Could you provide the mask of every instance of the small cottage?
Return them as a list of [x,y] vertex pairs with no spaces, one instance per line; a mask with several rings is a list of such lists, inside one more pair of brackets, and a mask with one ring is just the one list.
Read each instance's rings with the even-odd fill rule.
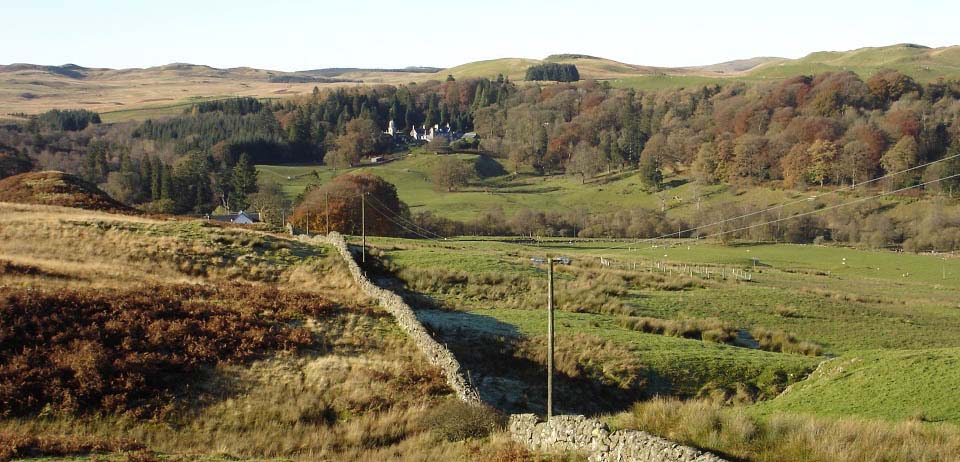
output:
[[208,215],[208,219],[214,221],[238,224],[252,224],[260,222],[260,217],[258,213],[250,213],[242,210],[238,212],[222,215]]

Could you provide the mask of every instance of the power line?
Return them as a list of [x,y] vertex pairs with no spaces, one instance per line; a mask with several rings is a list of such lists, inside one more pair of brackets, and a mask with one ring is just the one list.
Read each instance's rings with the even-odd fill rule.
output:
[[[397,219],[402,221],[426,234],[432,235],[439,239],[446,239],[446,237],[436,233],[419,225],[414,222],[403,217],[398,214],[396,214]],[[370,199],[377,203],[379,205],[388,210],[390,208],[384,204],[377,199],[371,196]]]
[[[955,178],[960,177],[960,173],[952,175],[895,190],[864,197],[815,210],[792,215],[760,223],[758,223],[699,237],[702,239],[720,236],[727,234],[746,230],[761,226],[778,223],[792,219],[815,214],[842,207],[859,203],[931,184]],[[623,249],[634,245],[641,244],[658,240],[678,234],[676,233],[671,233],[655,237],[638,240],[621,245],[598,249],[593,249],[598,251]],[[685,230],[684,232],[696,230],[712,226],[737,219],[748,217],[757,214],[752,213],[710,224]]]
[[396,225],[413,234],[425,239],[437,242],[444,242],[442,241],[425,235],[405,225],[405,224],[394,217],[391,217],[391,214],[382,210],[376,206],[371,203],[370,208],[379,214]]
[[[858,187],[879,181],[918,169],[956,158],[960,158],[960,153],[937,160],[925,163],[900,171],[887,174],[880,177],[862,182],[851,186],[840,188],[834,190],[781,204],[741,215],[720,220],[709,224],[701,225],[664,234],[655,237],[638,240],[627,244],[626,247],[637,244],[643,243],[675,236],[679,238],[685,233],[691,233],[702,229],[720,225],[733,221],[773,211],[782,209],[789,206],[812,201],[824,197],[846,191],[851,191]],[[618,246],[607,250],[623,248],[626,246]],[[774,221],[776,223],[784,220],[779,219]],[[949,179],[948,177],[933,182]],[[929,183],[925,183],[917,186],[925,185]]]
[[810,215],[859,203],[885,196],[943,181],[955,178],[960,177],[960,173],[949,176],[902,188],[865,197],[839,204],[834,205],[773,220],[761,223],[757,223],[739,228],[723,231],[702,237],[707,238],[715,237],[735,232],[742,231],[756,227],[773,224],[792,219]]

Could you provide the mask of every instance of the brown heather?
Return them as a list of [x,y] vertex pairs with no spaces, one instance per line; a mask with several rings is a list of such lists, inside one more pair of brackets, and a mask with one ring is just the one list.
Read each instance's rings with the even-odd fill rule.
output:
[[132,414],[137,417],[155,417],[171,411],[169,407],[186,379],[204,367],[224,362],[242,362],[276,350],[294,350],[312,344],[309,331],[289,325],[293,317],[303,314],[322,318],[337,312],[332,304],[318,297],[241,284],[223,287],[161,286],[125,291],[62,290],[53,292],[0,288],[0,416],[23,415],[40,411],[69,414],[97,411]]
[[[0,396],[10,417],[0,418],[0,461],[25,457],[66,457],[105,453],[105,460],[245,460],[478,461],[581,460],[576,456],[534,455],[511,441],[493,415],[449,404],[451,395],[441,371],[429,364],[386,312],[371,307],[332,248],[301,243],[261,232],[215,226],[206,222],[119,215],[61,207],[0,203]],[[437,416],[452,405],[456,412]]]

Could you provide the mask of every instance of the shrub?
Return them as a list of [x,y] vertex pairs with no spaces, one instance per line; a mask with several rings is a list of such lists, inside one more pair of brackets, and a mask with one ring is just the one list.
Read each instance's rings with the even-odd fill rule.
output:
[[486,437],[491,433],[504,427],[505,423],[504,416],[489,407],[469,404],[455,399],[449,399],[430,410],[424,419],[424,425],[446,441],[459,441],[472,438],[476,439]]

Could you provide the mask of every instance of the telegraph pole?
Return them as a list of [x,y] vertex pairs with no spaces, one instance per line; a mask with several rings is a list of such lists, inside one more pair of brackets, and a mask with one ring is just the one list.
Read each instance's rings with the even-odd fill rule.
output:
[[362,188],[361,197],[362,224],[362,263],[365,263],[366,248],[365,229],[365,192]]
[[326,233],[328,234],[330,233],[329,210],[329,198],[328,200],[329,192],[325,191],[324,195],[325,201],[325,207],[326,229]]
[[548,355],[547,360],[548,364],[547,389],[547,420],[549,421],[553,413],[553,384],[554,362],[554,300],[553,277],[553,260],[552,256],[548,256]]

